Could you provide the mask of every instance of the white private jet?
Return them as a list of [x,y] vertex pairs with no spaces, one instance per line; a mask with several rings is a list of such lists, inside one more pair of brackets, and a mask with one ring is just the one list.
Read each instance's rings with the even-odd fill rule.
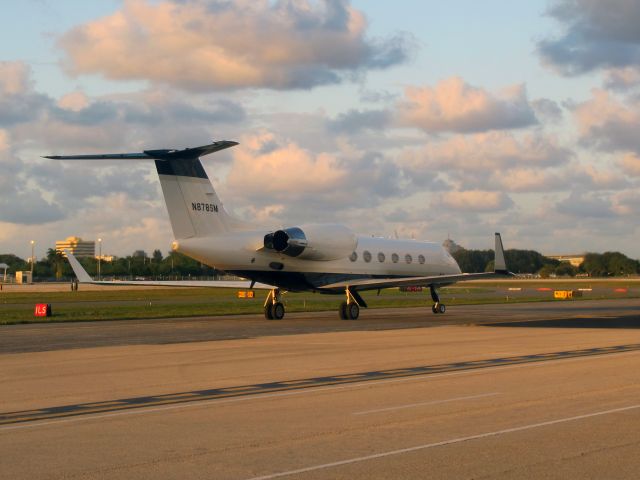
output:
[[[461,281],[511,276],[507,268],[500,233],[495,233],[495,260],[493,272],[477,273],[462,273],[457,263],[441,245],[431,242],[380,238],[357,235],[346,226],[335,224],[305,224],[278,229],[257,227],[234,218],[228,214],[216,193],[200,161],[200,157],[239,144],[232,141],[218,141],[208,145],[180,150],[146,150],[141,153],[53,156],[45,157],[60,160],[154,160],[157,169],[175,239],[172,248],[209,266],[248,279],[248,288],[261,288],[270,290],[264,305],[266,319],[282,319],[286,313],[280,291],[311,291],[329,294],[346,294],[346,300],[340,305],[339,314],[342,319],[358,319],[360,307],[367,307],[360,291],[406,286],[429,287],[433,303],[433,313],[445,313],[446,307],[439,299],[437,288]],[[239,283],[203,282],[148,282],[142,281],[120,282],[94,281],[70,253],[68,257],[79,281],[84,283],[189,286],[227,286],[237,288]]]

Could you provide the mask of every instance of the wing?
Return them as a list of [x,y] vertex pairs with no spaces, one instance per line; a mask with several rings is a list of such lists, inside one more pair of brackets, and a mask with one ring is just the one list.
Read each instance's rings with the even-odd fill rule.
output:
[[321,289],[326,290],[337,290],[349,287],[358,291],[377,289],[392,288],[404,286],[421,286],[425,287],[436,286],[443,286],[463,281],[496,278],[512,277],[514,274],[508,271],[505,260],[504,251],[500,234],[495,232],[495,251],[494,272],[472,273],[464,273],[448,275],[425,276],[419,277],[361,279],[339,282],[322,286]]
[[355,288],[359,291],[378,289],[392,288],[404,286],[419,286],[428,287],[432,285],[443,286],[463,281],[496,278],[503,278],[513,276],[513,274],[509,272],[504,273],[500,272],[485,272],[483,273],[466,273],[451,275],[425,276],[421,277],[390,278],[366,279],[348,281],[331,284],[320,287],[321,290],[330,290],[343,289],[347,287]]
[[251,289],[269,290],[276,287],[261,283],[254,283],[250,281],[94,281],[75,257],[69,250],[64,250],[74,272],[80,283],[90,284],[115,286],[119,285],[148,286],[183,287],[193,287]]

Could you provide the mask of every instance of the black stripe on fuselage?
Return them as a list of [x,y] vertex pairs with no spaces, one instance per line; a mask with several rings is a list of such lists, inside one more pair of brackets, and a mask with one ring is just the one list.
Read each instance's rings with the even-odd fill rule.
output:
[[199,159],[197,158],[179,158],[181,159],[159,160],[155,160],[156,169],[159,175],[182,176],[187,177],[209,179]]

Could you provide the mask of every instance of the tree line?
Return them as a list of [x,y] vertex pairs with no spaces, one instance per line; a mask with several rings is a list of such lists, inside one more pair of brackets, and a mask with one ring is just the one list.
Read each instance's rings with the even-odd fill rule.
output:
[[[587,253],[582,264],[576,267],[567,262],[563,262],[546,257],[534,250],[524,250],[513,249],[505,251],[505,259],[511,272],[518,274],[538,274],[544,278],[551,276],[568,276],[572,277],[580,274],[595,277],[623,276],[640,274],[640,261],[632,259],[619,252]],[[475,273],[479,272],[492,271],[494,267],[494,250],[468,250],[463,248],[451,254],[453,255],[463,272]]]
[[[208,266],[177,252],[169,252],[167,256],[163,256],[161,250],[155,250],[150,257],[142,255],[133,255],[117,258],[110,262],[100,261],[100,273],[102,278],[129,278],[142,277],[149,278],[212,277],[217,276],[220,272]],[[54,249],[49,249],[46,256],[34,262],[34,279],[39,281],[48,280],[71,280],[75,277],[68,261],[62,254]],[[12,254],[0,254],[0,262],[9,265],[9,272],[14,275],[16,271],[28,271],[32,268],[29,262]],[[77,258],[89,274],[96,277],[98,273],[98,260],[94,258]]]

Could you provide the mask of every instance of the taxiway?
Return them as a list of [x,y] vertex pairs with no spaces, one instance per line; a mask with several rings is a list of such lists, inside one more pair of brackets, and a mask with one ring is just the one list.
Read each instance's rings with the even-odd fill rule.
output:
[[640,300],[457,307],[440,318],[420,309],[366,311],[359,322],[339,322],[332,314],[291,314],[284,322],[268,322],[256,316],[197,319],[3,327],[0,348],[0,434],[1,478],[219,478],[223,479],[338,478],[637,478],[640,462]]

